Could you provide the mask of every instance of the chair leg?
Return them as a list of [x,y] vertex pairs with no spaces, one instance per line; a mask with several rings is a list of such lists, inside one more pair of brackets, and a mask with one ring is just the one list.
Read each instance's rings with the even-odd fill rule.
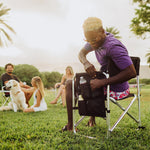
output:
[[141,117],[140,104],[140,87],[139,80],[139,76],[137,76],[137,92],[138,106],[138,111],[139,115],[138,113],[139,117],[139,128],[141,125]]
[[[118,106],[121,110],[125,111],[126,109],[121,106],[117,101],[112,98],[110,98],[111,101]],[[126,112],[129,117],[130,117],[138,123],[140,122],[128,112]],[[135,94],[134,100],[135,99],[137,98]]]
[[7,97],[5,101],[2,105],[3,106],[7,103],[8,99]]
[[[72,108],[76,107],[75,106],[75,102],[74,89],[74,80],[72,80],[72,100],[73,102],[72,103],[73,107]],[[75,122],[75,110],[73,108],[73,131],[76,135]]]
[[82,116],[80,120],[75,124],[74,125],[75,129],[79,124],[85,117],[86,116]]
[[2,97],[6,100],[5,101],[2,105],[3,106],[8,102],[10,97]]
[[130,107],[131,107],[133,103],[136,99],[136,97],[134,97],[134,98],[128,106],[120,117],[110,130],[112,132],[114,129],[122,119],[128,111]]

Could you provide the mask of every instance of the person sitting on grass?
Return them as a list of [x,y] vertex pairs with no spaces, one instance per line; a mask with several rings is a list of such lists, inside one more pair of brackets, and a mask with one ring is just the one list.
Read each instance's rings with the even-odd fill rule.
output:
[[66,74],[62,76],[61,82],[60,83],[56,83],[55,86],[55,88],[58,88],[59,87],[58,93],[56,97],[53,101],[50,102],[50,104],[57,104],[57,102],[60,96],[61,96],[62,101],[63,105],[63,108],[66,104],[66,96],[65,85],[67,80],[72,80],[74,75],[73,70],[71,66],[67,66],[65,70],[66,72]]
[[[86,39],[86,43],[79,53],[79,59],[82,64],[83,64],[86,71],[93,78],[96,74],[96,70],[93,64],[92,64],[86,59],[86,55],[89,53],[94,51],[97,59],[101,66],[101,71],[106,73],[109,59],[107,58],[111,57],[116,66],[120,69],[120,73],[106,79],[94,79],[90,81],[90,85],[92,90],[110,85],[110,96],[116,99],[126,98],[129,94],[129,85],[127,81],[132,78],[136,76],[136,72],[133,64],[131,59],[128,54],[126,47],[117,39],[111,34],[105,31],[102,25],[102,21],[98,18],[94,17],[90,17],[85,20],[85,21],[83,25],[84,34]],[[72,99],[72,82],[67,82],[66,85],[66,97],[67,109],[68,121],[67,126],[66,124],[62,130],[63,131],[67,131],[65,130],[71,131],[73,130],[73,126]],[[88,126],[94,126],[95,124],[95,118],[94,116],[89,118]]]
[[23,110],[23,112],[34,112],[43,111],[47,110],[47,105],[44,99],[44,88],[43,83],[40,77],[38,76],[36,76],[32,78],[31,83],[33,87],[29,89],[29,92],[33,93],[34,99],[34,104],[30,107]]

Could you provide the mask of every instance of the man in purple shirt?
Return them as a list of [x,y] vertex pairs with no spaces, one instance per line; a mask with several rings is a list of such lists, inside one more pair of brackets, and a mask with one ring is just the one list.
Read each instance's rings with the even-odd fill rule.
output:
[[[94,17],[90,17],[85,20],[85,21],[83,25],[84,34],[87,42],[84,47],[83,47],[79,53],[79,58],[80,62],[84,65],[84,68],[86,71],[90,76],[95,76],[96,72],[96,70],[94,66],[86,59],[86,55],[90,52],[94,51],[97,59],[101,66],[101,71],[107,71],[108,59],[110,57],[115,64],[120,70],[120,71],[117,75],[110,77],[107,79],[92,79],[90,83],[92,90],[109,85],[111,85],[110,91],[110,95],[116,95],[114,96],[115,100],[121,98],[116,96],[118,95],[122,95],[122,92],[126,97],[129,93],[129,86],[127,81],[132,78],[136,76],[136,72],[133,64],[124,45],[111,34],[104,31],[102,24],[102,21],[98,18]],[[72,97],[70,93],[71,93],[71,82],[69,83],[66,86],[66,100],[67,106],[68,120],[68,124],[62,129],[72,131],[73,126],[72,115]],[[95,122],[95,117],[90,117],[90,119],[88,123],[89,126],[94,126]]]

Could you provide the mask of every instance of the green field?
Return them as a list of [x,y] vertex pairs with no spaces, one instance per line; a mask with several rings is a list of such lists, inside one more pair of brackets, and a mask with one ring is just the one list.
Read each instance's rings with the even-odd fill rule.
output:
[[[63,108],[61,104],[51,105],[48,103],[54,99],[55,93],[52,91],[47,90],[45,98],[48,105],[48,110],[44,112],[30,113],[24,113],[20,111],[16,113],[10,111],[0,112],[0,150],[14,150],[18,149],[29,150],[56,150],[105,150],[109,149],[114,150],[122,150],[120,149],[130,150],[134,149],[139,150],[145,150],[150,149],[150,118],[150,86],[143,86],[141,90],[141,116],[142,124],[146,128],[138,130],[138,125],[132,119],[127,116],[125,116],[116,129],[112,132],[111,137],[107,140],[107,128],[106,121],[102,118],[96,118],[96,126],[92,128],[86,126],[89,117],[85,118],[82,123],[78,127],[78,135],[68,132],[62,132],[61,129],[67,122],[67,117],[66,108]],[[115,122],[116,118],[120,116],[121,111],[115,106],[111,103],[111,121]],[[137,101],[129,111],[137,115]],[[82,135],[87,135],[92,136],[97,138],[95,139],[88,139]],[[125,105],[128,105],[129,99],[121,102]],[[77,118],[80,118],[77,111],[76,112]],[[33,104],[33,99],[31,99],[30,104]]]

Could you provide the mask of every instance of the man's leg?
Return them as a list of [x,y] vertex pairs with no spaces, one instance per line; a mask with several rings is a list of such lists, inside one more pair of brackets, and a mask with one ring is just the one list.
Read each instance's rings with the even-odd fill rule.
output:
[[[30,106],[29,101],[32,96],[34,91],[32,90],[28,90],[25,88],[21,88],[21,89],[24,93],[26,99],[26,103],[28,106],[29,108]],[[28,89],[29,89],[29,88],[28,87]]]
[[72,102],[72,80],[68,80],[66,83],[66,101],[67,111],[68,119],[67,130],[73,130],[73,117]]
[[[68,130],[72,131],[73,129],[73,114],[72,99],[72,80],[68,80],[66,84],[66,103],[67,109],[68,123],[65,127],[65,128],[63,129]],[[92,127],[93,126],[96,124],[95,121],[95,117],[93,116],[91,116],[88,123],[88,126]]]
[[65,86],[63,86],[62,91],[61,97],[63,106],[64,108],[66,105],[66,91]]
[[95,125],[96,125],[95,118],[94,116],[91,116],[87,125],[87,126],[92,127]]
[[30,106],[29,101],[33,94],[34,93],[28,92],[30,93],[24,92],[26,100],[26,104],[27,104],[29,108]]

